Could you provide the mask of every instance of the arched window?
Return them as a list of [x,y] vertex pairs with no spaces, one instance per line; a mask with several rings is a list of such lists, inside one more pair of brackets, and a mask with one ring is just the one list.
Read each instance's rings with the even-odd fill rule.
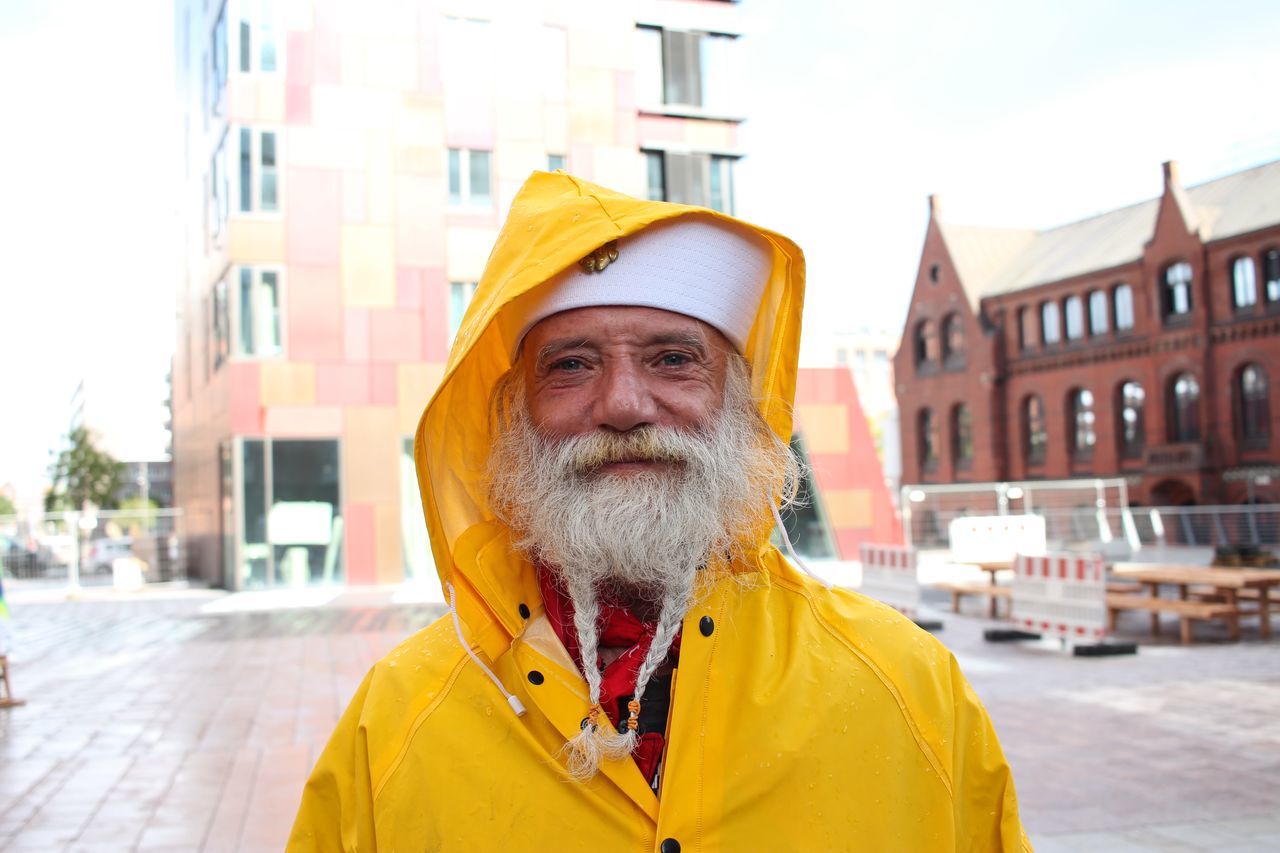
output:
[[1176,317],[1190,314],[1192,307],[1192,268],[1188,262],[1177,262],[1167,267],[1164,272],[1163,304],[1165,317]]
[[1257,364],[1247,364],[1239,372],[1237,382],[1239,433],[1244,442],[1254,447],[1266,445],[1269,437],[1269,387],[1266,375],[1261,366]]
[[965,348],[964,332],[962,319],[958,314],[953,313],[946,316],[943,321],[942,334],[943,362],[948,363],[963,359]]
[[1237,309],[1250,307],[1257,304],[1257,292],[1254,260],[1246,256],[1236,257],[1232,264],[1233,304]]
[[1131,380],[1123,383],[1119,390],[1119,418],[1117,433],[1119,438],[1121,455],[1130,458],[1141,457],[1145,442],[1145,419],[1144,415],[1145,391],[1140,383]]
[[974,446],[972,424],[972,418],[968,406],[964,404],[958,404],[952,408],[951,423],[952,451],[953,462],[958,467],[968,467],[972,462],[974,454]]
[[1041,398],[1037,395],[1030,395],[1023,402],[1023,425],[1024,455],[1028,465],[1040,464],[1044,461],[1047,445],[1047,432],[1044,407]]
[[1115,327],[1118,332],[1134,328],[1134,309],[1132,289],[1128,284],[1122,283],[1115,286],[1113,292]]
[[932,323],[928,320],[922,320],[917,324],[914,337],[913,346],[915,364],[918,368],[928,365],[936,360],[936,334]]
[[1169,440],[1175,442],[1187,442],[1198,441],[1200,437],[1199,406],[1200,391],[1197,379],[1190,373],[1181,373],[1173,378],[1170,384],[1170,401]]
[[1091,454],[1096,442],[1096,415],[1094,407],[1094,396],[1089,389],[1074,389],[1069,396],[1069,407],[1072,429],[1072,449],[1074,454],[1078,456]]
[[922,469],[929,469],[937,466],[938,456],[938,447],[937,424],[932,408],[925,408],[919,411],[917,422],[918,434],[918,458]]
[[1109,330],[1107,296],[1105,292],[1100,290],[1094,290],[1089,295],[1089,330],[1092,337],[1106,334]]
[[1084,336],[1084,320],[1083,303],[1080,297],[1074,295],[1068,297],[1064,303],[1066,340],[1081,340]]
[[1033,347],[1036,339],[1034,329],[1034,311],[1025,305],[1017,309],[1018,337],[1019,349],[1024,351]]
[[1263,252],[1262,257],[1262,267],[1265,297],[1268,303],[1280,302],[1280,249],[1270,249]]
[[1041,315],[1042,341],[1046,344],[1056,344],[1060,339],[1059,309],[1056,302],[1049,301],[1042,304],[1041,309]]

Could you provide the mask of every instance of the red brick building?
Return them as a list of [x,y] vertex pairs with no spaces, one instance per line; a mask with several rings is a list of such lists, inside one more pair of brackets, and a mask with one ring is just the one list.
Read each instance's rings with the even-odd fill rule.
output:
[[1164,193],[1155,199],[1045,231],[960,226],[942,221],[935,198],[895,370],[902,436],[904,484],[1126,477],[1133,504],[1280,502],[1280,437],[1271,386],[1280,378],[1280,160],[1190,188],[1181,187],[1176,162],[1164,164]]

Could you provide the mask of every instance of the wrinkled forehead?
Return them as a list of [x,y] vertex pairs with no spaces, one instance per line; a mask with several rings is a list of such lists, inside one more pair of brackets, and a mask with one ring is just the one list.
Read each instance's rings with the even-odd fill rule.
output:
[[638,306],[593,306],[560,312],[538,321],[526,334],[517,354],[519,360],[538,362],[559,351],[576,348],[615,352],[640,351],[662,346],[684,346],[709,357],[721,352],[732,352],[734,347],[719,330],[704,321],[674,311]]

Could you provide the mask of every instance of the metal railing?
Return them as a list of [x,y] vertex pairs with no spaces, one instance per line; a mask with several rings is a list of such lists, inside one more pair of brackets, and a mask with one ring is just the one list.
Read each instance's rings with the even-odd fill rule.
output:
[[0,516],[0,564],[7,579],[38,581],[75,587],[82,585],[104,585],[113,583],[118,560],[125,560],[140,571],[141,581],[162,582],[187,580],[187,542],[183,512],[177,509],[139,509],[90,513],[64,512],[35,515]]

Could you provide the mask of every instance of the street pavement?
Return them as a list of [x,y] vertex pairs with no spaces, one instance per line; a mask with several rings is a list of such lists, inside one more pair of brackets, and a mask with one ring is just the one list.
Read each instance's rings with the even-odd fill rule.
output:
[[[12,658],[16,692],[27,705],[0,712],[0,850],[87,851],[166,850],[241,851],[282,849],[304,780],[345,704],[368,667],[407,635],[444,611],[438,603],[398,603],[409,597],[388,588],[228,595],[217,591],[152,589],[132,596],[88,590],[80,600],[19,588],[10,590],[18,647]],[[994,719],[1015,775],[1025,825],[1038,851],[1280,851],[1280,640],[1264,641],[1248,626],[1240,644],[1198,627],[1203,642],[1188,648],[1145,636],[1146,619],[1134,617],[1132,638],[1144,642],[1136,657],[1072,658],[1051,642],[986,644],[976,601],[971,615],[939,614],[946,625],[937,635],[954,651]]]

